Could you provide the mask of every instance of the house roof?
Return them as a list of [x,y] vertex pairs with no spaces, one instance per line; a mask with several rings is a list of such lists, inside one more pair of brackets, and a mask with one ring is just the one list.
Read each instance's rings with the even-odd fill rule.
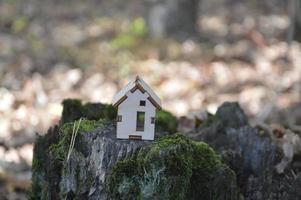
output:
[[157,109],[161,109],[161,102],[160,98],[159,98],[145,81],[143,81],[143,79],[138,76],[136,76],[136,78],[130,82],[120,91],[113,97],[113,103],[112,101],[113,106],[117,107],[127,98],[126,94],[130,91],[134,92],[137,88],[138,89],[142,92],[147,92],[149,95],[148,99]]

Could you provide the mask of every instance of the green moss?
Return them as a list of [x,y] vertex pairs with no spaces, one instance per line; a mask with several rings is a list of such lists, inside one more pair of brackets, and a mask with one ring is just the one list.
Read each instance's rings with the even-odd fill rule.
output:
[[221,157],[215,153],[213,149],[209,147],[209,145],[203,142],[200,142],[192,141],[192,152],[194,156],[193,162],[194,161],[193,165],[195,169],[202,169],[204,172],[204,168],[208,173],[210,173],[220,166],[221,162]]
[[[143,148],[132,158],[126,159],[117,163],[112,170],[106,182],[108,191],[113,199],[189,199],[212,199],[213,189],[211,183],[217,172],[223,165],[219,156],[206,144],[202,142],[191,141],[182,135],[175,135],[173,136],[166,136],[157,140],[149,146]],[[134,198],[128,195],[133,192],[135,194]],[[233,178],[235,183],[235,176]]]
[[188,144],[189,146],[191,141],[184,136],[179,134],[178,134],[174,136],[167,136],[159,139],[154,142],[154,147],[157,147],[159,149],[165,148],[178,146],[182,146],[187,147]]
[[177,132],[177,124],[178,126],[177,118],[173,116],[170,112],[163,110],[156,112],[156,132],[169,132],[167,133],[172,134],[176,132]]
[[[76,99],[67,99],[63,101],[63,113],[62,111],[61,125],[69,122],[73,122],[81,118],[85,118],[89,120],[97,120],[102,119],[111,120],[115,120],[117,115],[117,109],[112,106],[113,105],[107,104],[102,104],[92,103],[82,104],[80,100]],[[173,135],[177,130],[177,119],[170,112],[162,110],[157,112],[156,117],[156,132],[166,132]]]
[[40,198],[42,195],[42,190],[43,188],[41,183],[44,182],[44,176],[42,170],[41,172],[42,166],[42,161],[37,159],[36,157],[33,157],[32,165],[32,169],[33,173],[32,178],[33,183],[30,188],[28,194],[28,199],[33,200],[40,199]]
[[61,121],[61,125],[69,122],[73,122],[81,118],[85,118],[89,120],[97,120],[102,119],[113,120],[116,118],[117,114],[117,109],[112,106],[112,105],[108,104],[92,103],[82,104],[80,100],[76,99],[67,99],[63,101],[63,109]]
[[[99,127],[102,127],[106,121],[107,120],[99,120],[99,121],[83,119],[82,121],[78,120],[74,122],[70,122],[63,125],[60,129],[60,139],[58,143],[53,144],[49,147],[49,151],[50,153],[57,162],[59,167],[60,166],[61,166],[67,155],[68,150],[70,145],[72,134],[74,128],[76,130],[78,125],[79,125],[78,130],[78,132],[76,136],[74,148],[79,151],[79,152],[84,153],[85,150],[82,148],[87,148],[87,145],[84,144],[84,140],[82,136],[82,134],[87,133],[85,132],[90,132]],[[60,167],[57,169],[60,170]]]
[[191,188],[190,186],[189,191],[187,194],[190,200],[191,199],[197,199],[201,197],[203,197],[200,199],[210,199],[210,193],[207,192],[212,190],[210,182],[212,179],[214,174],[222,165],[221,159],[206,143],[193,141],[192,144],[192,152],[193,156],[192,171],[193,171],[191,181],[190,179]]
[[111,176],[109,181],[108,182],[107,186],[108,190],[113,192],[113,195],[115,199],[134,199],[134,198],[139,196],[139,189],[138,184],[136,180],[137,166],[137,161],[134,159],[126,159],[128,160],[121,161],[116,164],[113,168],[114,174],[114,176]]
[[[56,139],[47,141],[47,138],[41,137],[36,142],[35,147],[40,147],[37,149],[43,149],[42,153],[35,153],[33,161],[33,180],[32,191],[29,195],[30,199],[40,199],[44,196],[49,194],[48,188],[46,183],[52,183],[51,180],[54,179],[53,184],[57,184],[50,187],[55,189],[58,191],[51,191],[51,194],[56,193],[54,194],[60,195],[59,187],[58,183],[59,183],[58,179],[60,179],[63,171],[67,165],[66,160],[71,140],[73,129],[73,127],[77,128],[78,124],[79,124],[78,131],[75,141],[73,152],[74,153],[78,154],[77,157],[85,157],[88,155],[89,147],[86,143],[84,135],[85,133],[90,132],[99,127],[103,127],[107,120],[102,119],[98,121],[92,120],[82,119],[80,125],[79,120],[72,122],[67,123],[55,131]],[[79,166],[76,166],[76,179],[81,181],[76,183],[87,182],[80,176],[81,172]],[[50,176],[48,171],[55,174]],[[50,180],[46,179],[49,175]],[[41,155],[44,158],[40,158]],[[80,189],[80,186],[76,187]],[[48,167],[50,169],[47,171]],[[91,182],[92,178],[90,176]],[[83,173],[87,174],[88,172]]]
[[82,117],[82,104],[80,100],[76,99],[66,99],[62,102],[63,108],[63,110],[61,120],[62,124],[69,122],[72,122]]
[[83,120],[78,120],[74,122],[67,123],[62,126],[60,130],[64,135],[72,134],[72,132],[75,125],[76,130],[78,125],[79,125],[78,130],[78,132],[82,133],[86,132],[90,132],[94,130],[94,129],[98,127],[102,127],[106,120],[102,120],[102,119],[98,121],[85,119],[81,119]]
[[117,116],[117,109],[110,104],[109,104],[105,105],[105,106],[102,113],[102,118],[110,120],[115,120]]
[[[58,132],[58,127],[54,127],[53,129],[49,129],[48,133],[44,136],[37,136],[36,140],[35,140],[33,153],[32,170],[32,184],[28,195],[28,199],[33,199],[31,200],[39,199],[43,199],[43,197],[47,197],[49,194],[48,179],[47,175],[46,177],[46,172],[49,167],[48,163],[49,161],[49,155],[47,150],[52,143],[56,143],[59,139],[57,132]],[[52,175],[51,177],[49,179],[51,179]]]
[[[97,128],[104,126],[105,123],[116,118],[117,110],[110,105],[88,103],[83,105],[80,100],[72,99],[68,99],[63,102],[64,107],[60,127],[56,126],[54,129],[50,129],[48,133],[44,136],[38,136],[35,142],[32,171],[32,185],[28,197],[30,199],[44,199],[48,196],[52,196],[54,198],[59,197],[60,191],[58,183],[59,183],[63,170],[66,165],[66,158],[69,149],[73,128],[77,126],[80,118],[86,117],[86,119],[81,120],[75,142],[74,146],[73,153],[77,153],[81,156],[85,157],[89,154],[90,148],[86,143],[84,133],[90,132]],[[93,177],[90,177],[91,184],[93,184]]]
[[[191,152],[190,141],[180,134],[175,136],[170,136],[164,137],[155,142],[151,149],[147,152],[144,152],[137,156],[141,162],[141,169],[145,168],[149,172],[160,169],[164,169],[164,179],[162,179],[152,191],[152,195],[159,196],[163,193],[167,192],[170,194],[165,198],[172,199],[184,199],[186,194],[187,189],[189,186],[189,178],[192,173],[192,157]],[[160,190],[156,191],[156,188],[165,188],[169,188],[168,191]]]

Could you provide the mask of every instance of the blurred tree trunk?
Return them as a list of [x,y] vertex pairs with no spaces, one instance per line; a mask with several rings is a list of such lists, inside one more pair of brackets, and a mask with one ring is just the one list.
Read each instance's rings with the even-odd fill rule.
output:
[[293,39],[300,41],[301,41],[301,0],[290,0],[289,3],[288,7],[288,11],[290,19],[290,24],[287,37],[287,42],[290,44]]
[[296,7],[295,18],[296,16],[295,22],[296,26],[295,31],[295,39],[298,39],[296,40],[301,41],[301,0],[295,0],[296,2]]
[[199,0],[145,0],[146,4],[147,12],[146,20],[150,31],[150,35],[155,38],[162,38],[168,36],[170,36],[178,39],[191,38],[195,36],[197,32],[197,28],[196,28]]

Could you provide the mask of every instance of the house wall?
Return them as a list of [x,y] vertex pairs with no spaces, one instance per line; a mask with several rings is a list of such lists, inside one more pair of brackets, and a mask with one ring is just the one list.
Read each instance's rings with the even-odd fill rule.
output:
[[[130,134],[131,135],[137,135],[142,136],[143,141],[144,140],[153,140],[154,136],[155,124],[151,124],[151,117],[155,117],[156,111],[156,109],[154,105],[147,99],[149,96],[147,92],[143,93],[138,89],[133,93],[130,90],[126,95],[128,96],[127,99],[122,102],[118,107],[118,115],[122,115],[122,120],[121,122],[117,122],[117,138],[124,139],[128,139]],[[136,131],[136,121],[137,113],[138,111],[145,112],[145,118],[144,131]],[[144,100],[147,104],[144,106],[140,106],[140,100]]]

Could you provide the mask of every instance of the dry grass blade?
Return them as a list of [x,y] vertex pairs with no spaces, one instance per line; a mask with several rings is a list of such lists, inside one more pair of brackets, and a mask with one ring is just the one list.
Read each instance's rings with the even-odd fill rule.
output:
[[[79,123],[78,121],[77,128],[76,126],[76,122],[74,122],[73,130],[72,134],[69,148],[67,158],[67,162],[69,161],[70,157],[71,154],[74,147],[75,141],[80,125],[82,118],[80,118]],[[76,131],[75,128],[75,126],[76,127]]]

